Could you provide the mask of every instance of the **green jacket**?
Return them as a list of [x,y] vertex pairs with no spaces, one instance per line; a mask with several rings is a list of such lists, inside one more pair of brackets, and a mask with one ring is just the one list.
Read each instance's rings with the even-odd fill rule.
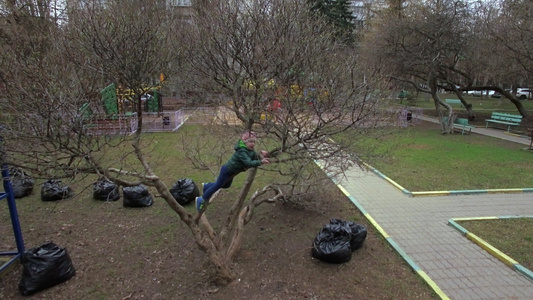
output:
[[234,173],[238,173],[243,172],[250,168],[262,165],[260,156],[254,151],[247,148],[246,144],[241,140],[239,140],[234,147],[235,151],[231,158],[226,162],[225,166],[229,172]]

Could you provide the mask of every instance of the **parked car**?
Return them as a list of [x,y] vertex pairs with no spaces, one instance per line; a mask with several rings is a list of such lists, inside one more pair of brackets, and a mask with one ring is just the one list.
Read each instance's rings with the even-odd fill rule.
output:
[[483,91],[475,90],[474,91],[470,91],[469,94],[473,96],[480,97],[482,95]]
[[[498,92],[494,92],[491,96],[491,98],[501,98],[502,94]],[[504,90],[510,93],[513,91],[510,89],[506,89]]]
[[468,91],[469,95],[477,97],[482,97],[480,96],[485,95],[492,96],[494,93],[494,91],[490,90],[482,90],[484,91],[479,90],[476,90],[472,91]]
[[520,99],[521,100],[525,100],[531,98],[533,95],[533,89],[525,88],[518,88],[516,94],[515,93],[516,98]]

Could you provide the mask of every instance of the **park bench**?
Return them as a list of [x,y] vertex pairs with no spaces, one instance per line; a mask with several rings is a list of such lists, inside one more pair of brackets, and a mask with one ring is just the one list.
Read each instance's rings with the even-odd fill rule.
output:
[[466,130],[469,133],[471,133],[472,128],[476,128],[468,123],[468,119],[464,118],[457,118],[454,122],[454,124],[453,125],[455,130],[461,130],[461,133],[464,134]]
[[[464,118],[458,118],[454,120],[453,126],[454,130],[460,130],[463,135],[466,132],[471,133],[472,128],[476,128],[468,123],[468,119]],[[443,121],[447,123],[448,117],[443,117]]]
[[490,119],[486,119],[486,127],[488,127],[489,123],[507,125],[507,131],[510,131],[512,126],[519,126],[522,119],[522,115],[516,115],[504,113],[497,112],[493,112]]
[[462,107],[463,105],[460,99],[445,99],[445,102],[449,104],[460,104]]

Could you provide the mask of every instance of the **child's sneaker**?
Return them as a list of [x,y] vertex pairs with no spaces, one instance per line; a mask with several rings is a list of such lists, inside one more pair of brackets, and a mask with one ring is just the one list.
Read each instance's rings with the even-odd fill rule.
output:
[[203,198],[201,197],[196,197],[196,207],[198,212],[202,212],[205,208],[205,202]]

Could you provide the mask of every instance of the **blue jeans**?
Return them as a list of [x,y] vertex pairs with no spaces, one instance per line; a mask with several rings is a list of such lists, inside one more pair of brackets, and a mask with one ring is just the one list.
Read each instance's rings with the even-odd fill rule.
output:
[[231,186],[234,176],[238,174],[236,173],[230,173],[225,166],[221,166],[220,173],[217,179],[214,183],[205,183],[204,186],[204,192],[202,196],[203,200],[208,202],[210,197],[221,188],[228,188]]

